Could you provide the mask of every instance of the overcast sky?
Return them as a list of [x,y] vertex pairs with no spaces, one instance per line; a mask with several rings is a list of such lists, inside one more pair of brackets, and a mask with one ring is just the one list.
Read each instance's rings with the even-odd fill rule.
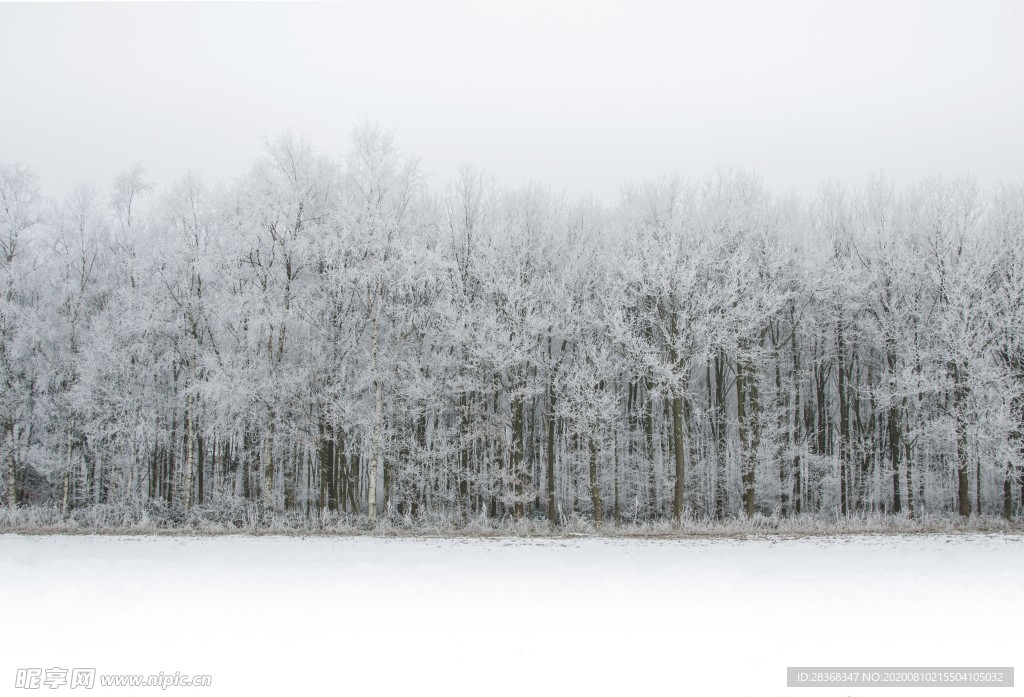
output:
[[461,161],[478,165],[507,185],[533,180],[614,202],[624,181],[671,172],[701,177],[721,166],[753,169],[777,190],[811,194],[824,177],[856,182],[881,169],[902,181],[933,173],[971,172],[985,184],[1024,176],[1024,1],[813,2],[709,2],[650,4],[465,4],[461,3],[221,4],[1,4],[0,9],[0,161],[24,161],[38,170],[46,192],[58,196],[83,179],[106,186],[117,171],[141,161],[157,184],[167,185],[192,168],[215,182],[241,174],[259,154],[261,138],[291,127],[329,154],[343,156],[353,127],[367,117],[395,130],[400,146],[417,157],[434,182],[444,182]]

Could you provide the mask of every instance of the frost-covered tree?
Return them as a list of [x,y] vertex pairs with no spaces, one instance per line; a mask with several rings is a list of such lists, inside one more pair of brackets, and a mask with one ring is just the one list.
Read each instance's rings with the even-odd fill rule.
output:
[[45,504],[68,515],[100,514],[116,521],[209,516],[242,524],[282,515],[318,522],[339,517],[472,520],[536,517],[556,526],[579,516],[603,524],[765,515],[944,514],[1019,514],[1024,488],[1024,260],[1024,196],[1018,183],[985,193],[967,178],[936,178],[901,186],[879,176],[851,189],[828,183],[810,202],[775,194],[749,173],[724,171],[702,181],[670,177],[627,185],[615,207],[570,197],[533,184],[508,190],[467,165],[447,184],[434,190],[390,132],[369,123],[355,130],[347,157],[332,160],[292,134],[270,139],[248,173],[224,187],[192,174],[156,192],[139,165],[118,176],[108,192],[84,185],[59,204],[43,200],[35,176],[24,166],[0,166],[0,451],[4,505]]
[[34,394],[37,388],[33,372],[39,352],[44,349],[35,319],[43,299],[36,288],[34,274],[39,269],[41,249],[36,233],[43,218],[38,181],[34,173],[24,165],[0,164],[0,384],[2,388],[0,403],[4,473],[7,506],[16,507],[19,501],[19,461],[24,457],[34,422]]

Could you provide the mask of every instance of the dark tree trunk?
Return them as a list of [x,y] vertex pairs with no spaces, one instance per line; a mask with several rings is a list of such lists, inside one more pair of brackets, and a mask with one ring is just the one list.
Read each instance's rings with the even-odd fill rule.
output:
[[793,438],[792,442],[793,454],[792,468],[794,479],[794,508],[797,515],[801,514],[802,504],[802,480],[800,450],[802,445],[801,422],[801,406],[800,367],[795,316],[795,310],[792,304],[790,308],[792,370],[793,392],[794,396],[793,409]]
[[677,522],[681,520],[684,511],[685,455],[685,443],[683,417],[683,399],[675,389],[672,399],[672,427],[675,468],[675,480],[673,504],[673,517]]
[[196,454],[197,460],[197,482],[196,480],[197,492],[196,501],[201,505],[204,501],[204,487],[205,483],[204,470],[205,459],[204,456],[204,439],[201,433],[201,429],[197,427],[197,450]]
[[471,418],[470,409],[471,397],[469,393],[464,392],[460,395],[459,416],[459,453],[458,494],[458,504],[464,520],[468,517],[469,477],[471,447],[469,430]]
[[960,516],[969,517],[971,513],[971,505],[969,487],[968,460],[969,454],[967,449],[968,441],[966,410],[966,404],[967,388],[964,373],[966,369],[955,361],[950,361],[947,366],[948,372],[953,381],[953,410],[955,421],[957,452],[958,501]]
[[897,514],[901,512],[902,508],[900,481],[900,461],[902,450],[899,410],[895,404],[891,404],[887,411],[889,450],[890,460],[892,468],[893,512]]
[[1003,494],[1003,515],[1005,519],[1010,520],[1013,516],[1012,468],[1012,463],[1007,463],[1004,479]]
[[318,426],[319,434],[318,462],[319,466],[319,495],[318,506],[321,511],[328,509],[331,502],[334,485],[334,442],[329,427],[325,422],[321,421]]
[[8,419],[5,424],[5,437],[8,446],[7,451],[7,470],[6,474],[7,482],[7,498],[9,507],[12,509],[16,508],[18,504],[18,488],[17,465],[15,450],[15,436],[13,420]]
[[711,425],[714,438],[715,459],[714,466],[714,511],[716,519],[722,519],[725,513],[727,490],[726,456],[727,452],[727,392],[726,377],[727,361],[723,351],[719,350],[714,359],[714,405],[711,416]]
[[598,456],[599,451],[595,442],[593,434],[588,437],[589,453],[589,481],[595,525],[601,526],[603,519],[603,512],[601,494],[599,483]]
[[520,390],[521,386],[517,377],[510,404],[512,415],[512,441],[510,445],[510,460],[514,499],[513,508],[515,517],[523,517],[525,513],[525,507],[523,499],[524,489],[523,483],[524,455],[525,402]]
[[547,407],[544,415],[546,426],[546,477],[547,499],[547,517],[550,524],[554,525],[558,524],[556,499],[555,464],[555,421],[556,395],[553,381],[549,381],[547,392]]
[[745,515],[749,518],[753,516],[755,508],[755,477],[753,457],[750,451],[750,427],[747,416],[747,380],[746,367],[741,357],[737,357],[735,378],[737,397],[737,415],[740,455],[743,506]]
[[839,442],[838,447],[840,463],[840,509],[843,516],[847,515],[848,511],[849,489],[848,483],[849,477],[850,444],[849,423],[849,403],[847,391],[847,384],[846,345],[843,325],[841,321],[837,327],[837,382],[839,405]]

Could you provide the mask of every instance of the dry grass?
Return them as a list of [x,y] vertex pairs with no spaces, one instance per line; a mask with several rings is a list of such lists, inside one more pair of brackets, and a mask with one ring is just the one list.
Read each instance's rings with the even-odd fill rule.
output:
[[538,518],[507,518],[502,520],[479,517],[464,519],[442,515],[431,515],[415,518],[391,513],[371,523],[367,516],[323,512],[310,518],[300,513],[267,511],[255,504],[232,501],[196,507],[187,513],[150,505],[131,508],[100,505],[74,510],[65,519],[54,506],[0,508],[0,533],[37,534],[174,535],[253,535],[502,538],[745,539],[766,537],[781,538],[860,535],[989,533],[994,534],[1024,534],[1024,521],[988,516],[927,515],[914,518],[865,513],[846,516],[811,514],[789,517],[756,515],[752,518],[716,520],[685,518],[681,521],[623,522],[597,526],[590,518],[575,515],[567,516],[558,527]]

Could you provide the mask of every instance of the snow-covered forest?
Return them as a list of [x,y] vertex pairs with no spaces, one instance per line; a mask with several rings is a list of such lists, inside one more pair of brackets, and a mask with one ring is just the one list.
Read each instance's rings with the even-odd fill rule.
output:
[[64,516],[90,506],[132,517],[245,511],[303,517],[498,519],[579,517],[602,523],[806,514],[1018,515],[1024,491],[1024,182],[984,191],[969,178],[944,176],[900,184],[879,176],[852,188],[828,182],[808,201],[769,190],[751,173],[724,171],[696,181],[673,176],[625,185],[616,206],[570,197],[537,185],[509,189],[467,166],[451,182],[431,184],[389,132],[369,123],[355,130],[347,157],[333,160],[291,134],[269,140],[250,171],[229,183],[206,182],[196,173],[157,191],[137,165],[105,187],[83,186],[61,200],[46,199],[30,167],[0,164],[0,419],[5,507],[48,507]]

